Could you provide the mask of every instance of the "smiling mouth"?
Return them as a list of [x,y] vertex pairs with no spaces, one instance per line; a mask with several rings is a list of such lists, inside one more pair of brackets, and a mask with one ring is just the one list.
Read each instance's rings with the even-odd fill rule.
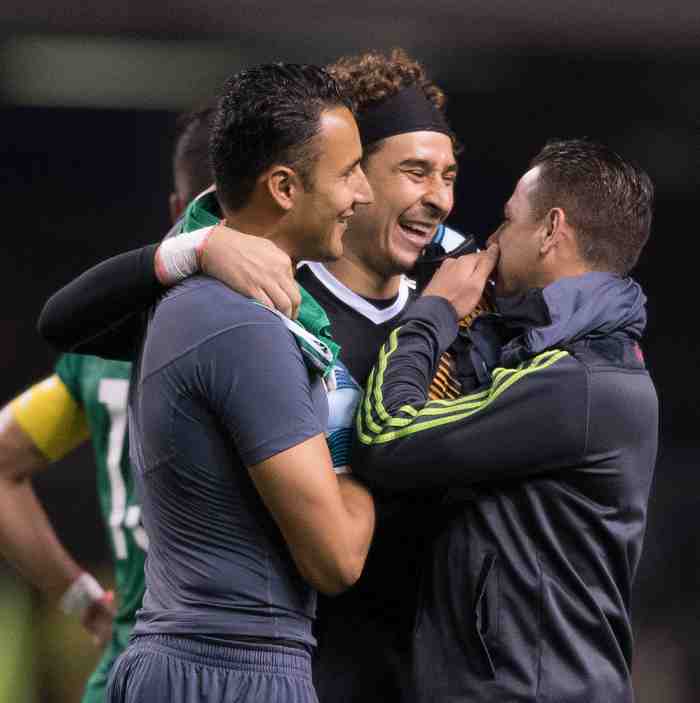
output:
[[429,244],[435,233],[437,224],[433,224],[409,221],[398,221],[397,224],[403,236],[418,248],[422,249]]

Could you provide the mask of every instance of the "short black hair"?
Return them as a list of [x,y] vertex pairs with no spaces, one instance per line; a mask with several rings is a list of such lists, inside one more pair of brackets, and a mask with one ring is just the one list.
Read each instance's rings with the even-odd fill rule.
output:
[[313,167],[319,155],[312,143],[320,128],[320,118],[323,111],[341,106],[351,109],[351,102],[341,91],[334,78],[323,68],[311,65],[274,63],[258,66],[234,75],[226,83],[215,114],[210,143],[210,154],[219,198],[223,205],[234,211],[239,209],[247,203],[254,189],[257,177],[273,164],[280,163],[294,169],[299,175],[305,189],[311,188]]
[[175,145],[173,155],[173,172],[176,192],[183,198],[184,202],[189,202],[197,195],[212,184],[214,180],[209,155],[209,143],[214,111],[213,105],[209,105],[179,115],[176,122]]
[[582,259],[593,267],[626,276],[637,262],[642,250],[650,235],[654,194],[654,186],[648,174],[636,164],[623,158],[606,145],[585,138],[549,141],[530,163],[530,169],[539,166],[541,170],[537,187],[531,198],[536,217],[541,219],[550,208],[561,207],[575,231]]

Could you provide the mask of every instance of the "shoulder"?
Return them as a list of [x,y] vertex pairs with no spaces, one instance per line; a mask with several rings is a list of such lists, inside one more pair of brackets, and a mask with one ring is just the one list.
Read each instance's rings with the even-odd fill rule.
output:
[[589,381],[587,367],[567,349],[553,348],[542,352],[520,364],[517,368],[512,369],[512,378],[516,381],[523,377],[528,377],[534,380],[540,380],[547,385],[549,393],[553,399],[557,397],[569,398],[576,393],[588,392]]
[[285,350],[296,354],[297,347],[291,334],[277,315],[255,301],[232,291],[222,284],[212,279],[202,276],[188,280],[174,288],[157,304],[149,323],[142,353],[143,363],[142,373],[146,375],[176,359],[183,358],[198,349],[198,355],[204,354],[225,357],[232,363],[242,355],[249,354],[254,348],[256,358],[261,355],[278,353]]
[[655,386],[647,370],[641,362],[633,365],[624,362],[617,353],[611,358],[598,353],[582,355],[581,363],[585,368],[589,378],[592,406],[596,411],[609,418],[612,427],[630,423],[634,425],[638,424],[655,425],[658,412],[658,398]]
[[187,280],[170,290],[161,300],[155,308],[148,331],[156,330],[161,327],[170,328],[174,323],[179,328],[185,328],[190,331],[190,336],[198,334],[206,335],[241,325],[261,324],[284,329],[284,325],[275,314],[257,302],[234,291],[216,280],[203,276],[199,276]]
[[524,412],[557,417],[561,419],[574,417],[579,419],[585,417],[590,401],[590,380],[588,371],[585,365],[566,349],[550,349],[524,361],[514,367],[494,369],[492,383],[489,394],[491,401],[502,396],[506,402],[516,403]]

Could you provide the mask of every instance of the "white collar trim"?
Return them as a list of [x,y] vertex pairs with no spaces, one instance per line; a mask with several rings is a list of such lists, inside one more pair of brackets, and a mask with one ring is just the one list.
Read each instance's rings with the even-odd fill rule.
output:
[[381,324],[390,320],[403,310],[409,298],[409,288],[406,278],[402,276],[399,287],[398,295],[394,303],[386,308],[377,308],[364,298],[347,287],[325,268],[320,262],[303,262],[302,265],[308,266],[316,278],[337,298],[368,319],[375,324]]

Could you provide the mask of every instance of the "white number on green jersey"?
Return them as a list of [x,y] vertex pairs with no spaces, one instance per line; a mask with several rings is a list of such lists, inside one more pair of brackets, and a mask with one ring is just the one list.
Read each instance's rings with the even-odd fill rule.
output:
[[140,522],[140,505],[126,506],[127,498],[125,481],[121,471],[121,462],[127,425],[128,379],[101,379],[99,385],[99,400],[106,408],[110,417],[110,427],[107,457],[107,465],[111,491],[111,509],[109,524],[112,533],[116,559],[127,559],[127,549],[125,529],[130,530],[137,545],[146,552],[148,545],[148,538]]

